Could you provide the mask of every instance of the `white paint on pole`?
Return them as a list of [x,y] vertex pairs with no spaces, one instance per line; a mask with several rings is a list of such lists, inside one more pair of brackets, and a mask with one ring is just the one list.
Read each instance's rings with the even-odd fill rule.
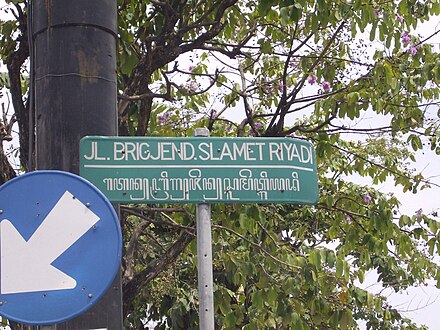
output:
[[9,220],[5,219],[0,222],[1,268],[1,283],[0,294],[8,294],[66,289],[72,289],[76,287],[76,280],[51,265],[54,261],[87,232],[94,225],[99,221],[99,217],[80,201],[73,196],[70,192],[66,191],[27,242]]
[[[214,310],[213,287],[212,251],[211,220],[211,206],[208,204],[202,203],[204,204],[197,204],[196,209],[197,235],[198,274],[199,311],[199,329],[208,330],[214,330]],[[194,132],[193,136],[202,137],[209,137],[209,130],[205,128],[196,128]]]

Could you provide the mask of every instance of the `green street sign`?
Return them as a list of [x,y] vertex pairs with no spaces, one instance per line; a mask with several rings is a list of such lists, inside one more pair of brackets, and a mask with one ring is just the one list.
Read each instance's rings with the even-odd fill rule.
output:
[[229,138],[207,137],[169,138],[134,137],[112,137],[90,136],[82,139],[80,143],[80,175],[95,185],[113,202],[128,203],[272,203],[315,204],[318,199],[318,183],[315,154],[312,144],[304,140],[288,138]]

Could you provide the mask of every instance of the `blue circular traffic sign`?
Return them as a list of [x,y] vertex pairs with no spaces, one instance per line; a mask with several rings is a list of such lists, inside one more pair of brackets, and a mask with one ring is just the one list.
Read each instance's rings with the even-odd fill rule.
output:
[[75,317],[84,312],[100,299],[110,286],[119,270],[122,250],[122,238],[119,220],[111,204],[99,190],[86,180],[76,175],[60,171],[35,171],[15,178],[0,186],[0,315],[17,322],[32,325],[44,325],[60,323]]

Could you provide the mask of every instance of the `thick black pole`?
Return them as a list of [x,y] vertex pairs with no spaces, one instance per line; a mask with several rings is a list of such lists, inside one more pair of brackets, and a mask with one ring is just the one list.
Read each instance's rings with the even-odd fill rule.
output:
[[37,134],[37,168],[42,169],[59,169],[79,173],[79,139],[86,135],[116,135],[117,120],[116,115],[116,38],[116,0],[33,0],[33,26],[35,57],[34,67],[35,73],[35,99]]
[[[116,35],[117,21],[116,0],[33,0],[31,9],[32,15],[32,44],[34,56],[33,60],[35,91],[34,99],[36,119],[36,169],[57,169],[79,174],[79,142],[82,137],[88,135],[117,135],[116,86]],[[87,312],[73,320],[53,327],[57,329],[94,329],[99,328],[122,329],[121,292],[120,276],[118,275],[112,286],[102,300]]]

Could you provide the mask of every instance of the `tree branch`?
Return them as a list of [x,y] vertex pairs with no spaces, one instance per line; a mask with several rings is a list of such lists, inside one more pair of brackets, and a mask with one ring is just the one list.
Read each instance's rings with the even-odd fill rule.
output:
[[191,241],[193,240],[194,236],[185,231],[175,242],[161,257],[156,259],[147,265],[145,269],[134,275],[133,278],[123,285],[124,306],[124,317],[126,317],[132,310],[135,298],[138,294],[139,290],[144,287],[159,274],[170,266],[186,248]]

